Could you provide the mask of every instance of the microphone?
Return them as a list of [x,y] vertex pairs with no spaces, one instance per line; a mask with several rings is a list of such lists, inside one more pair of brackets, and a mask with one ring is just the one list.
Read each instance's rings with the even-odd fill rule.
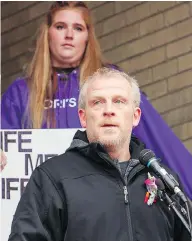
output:
[[172,175],[167,173],[167,171],[157,162],[161,159],[157,159],[155,156],[154,152],[148,149],[145,149],[141,151],[139,158],[140,163],[145,166],[149,168],[156,173],[173,192],[180,197],[183,202],[187,202],[187,200],[183,192],[180,190],[178,182],[175,179]]

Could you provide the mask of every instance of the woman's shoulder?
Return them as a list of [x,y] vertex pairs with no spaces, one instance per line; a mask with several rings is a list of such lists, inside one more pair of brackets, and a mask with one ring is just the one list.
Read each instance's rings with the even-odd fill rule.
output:
[[19,77],[13,81],[9,86],[5,92],[5,94],[8,94],[12,92],[19,91],[27,91],[28,89],[27,82],[27,78],[25,77]]
[[7,90],[15,88],[19,88],[19,89],[23,88],[27,88],[27,78],[25,77],[19,77],[15,79],[8,88]]
[[20,97],[24,96],[23,97],[27,95],[28,93],[28,91],[27,78],[23,77],[18,77],[18,78],[13,81],[13,82],[7,89],[3,94],[3,98],[7,98],[11,100],[16,100],[20,95]]
[[110,63],[105,63],[104,62],[103,67],[105,67],[118,70],[121,71],[120,67],[114,64]]

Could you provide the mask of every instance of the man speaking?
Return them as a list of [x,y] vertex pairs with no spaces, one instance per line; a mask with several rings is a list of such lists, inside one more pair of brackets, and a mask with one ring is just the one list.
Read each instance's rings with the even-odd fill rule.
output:
[[[29,241],[33,240],[42,241],[143,241],[190,241],[189,233],[176,214],[170,210],[165,201],[161,201],[162,190],[158,187],[157,176],[145,166],[140,164],[139,159],[140,153],[146,146],[131,134],[133,128],[139,124],[141,114],[140,103],[140,91],[136,81],[124,73],[106,68],[102,68],[89,78],[82,87],[79,98],[79,115],[82,126],[86,131],[77,131],[71,144],[64,154],[50,159],[35,169],[18,205],[13,221],[9,241]],[[171,196],[171,191],[166,186],[164,191]],[[175,197],[178,202],[180,197]]]

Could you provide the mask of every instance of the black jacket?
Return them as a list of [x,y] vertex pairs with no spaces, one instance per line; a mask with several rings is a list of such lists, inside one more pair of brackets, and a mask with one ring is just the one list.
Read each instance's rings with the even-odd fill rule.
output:
[[[47,161],[35,169],[25,190],[18,205],[13,221],[9,241],[185,241],[190,240],[185,234],[183,226],[173,212],[168,209],[166,204],[159,200],[150,207],[144,202],[144,198],[147,191],[144,182],[147,177],[148,170],[136,161],[136,165],[127,173],[126,178],[123,178],[118,167],[118,162],[112,161],[101,145],[96,143],[89,144],[85,132],[78,131],[75,136],[71,146],[64,154],[55,157]],[[145,146],[132,136],[130,147],[131,155],[131,159],[137,160],[140,152]],[[124,194],[127,187],[128,194]]]

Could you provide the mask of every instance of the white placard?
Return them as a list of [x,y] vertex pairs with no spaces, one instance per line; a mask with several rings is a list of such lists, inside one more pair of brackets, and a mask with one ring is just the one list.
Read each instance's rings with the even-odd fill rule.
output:
[[42,130],[0,130],[1,138],[1,148],[4,152],[7,158],[7,164],[1,174],[1,241],[7,241],[10,233],[12,220],[19,200],[22,192],[24,189],[28,181],[33,170],[41,163],[45,161],[53,156],[64,153],[69,146],[77,129],[50,129]]

